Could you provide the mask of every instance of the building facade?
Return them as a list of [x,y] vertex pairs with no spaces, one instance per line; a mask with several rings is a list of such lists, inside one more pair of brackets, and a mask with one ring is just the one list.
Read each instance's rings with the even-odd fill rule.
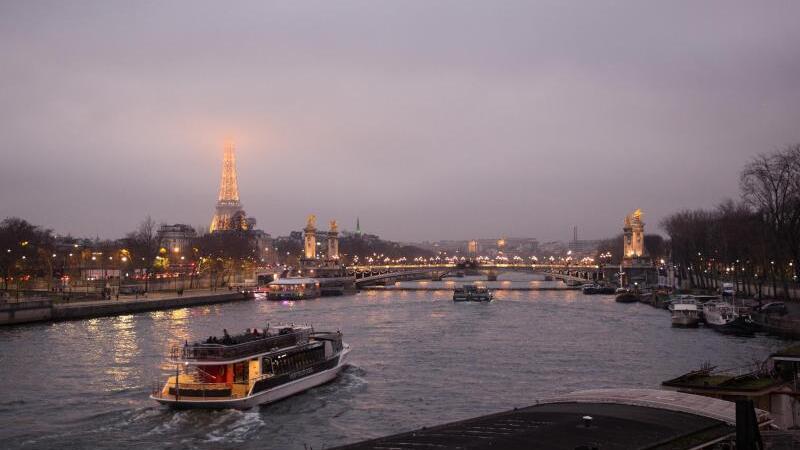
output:
[[160,247],[165,249],[169,252],[174,253],[181,253],[190,249],[192,241],[197,235],[195,229],[188,225],[180,224],[169,225],[165,224],[160,226],[157,232],[157,236]]

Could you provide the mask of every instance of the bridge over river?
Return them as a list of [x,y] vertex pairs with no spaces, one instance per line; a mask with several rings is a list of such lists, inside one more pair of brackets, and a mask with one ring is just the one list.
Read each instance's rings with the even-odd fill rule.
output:
[[506,272],[538,273],[568,282],[590,282],[604,278],[599,266],[593,265],[526,264],[486,264],[464,263],[462,264],[427,264],[417,265],[413,264],[395,265],[364,265],[347,267],[348,276],[354,277],[356,287],[365,287],[373,285],[394,283],[400,281],[427,279],[438,281],[447,276],[474,275],[484,274],[492,281],[497,279],[498,274]]

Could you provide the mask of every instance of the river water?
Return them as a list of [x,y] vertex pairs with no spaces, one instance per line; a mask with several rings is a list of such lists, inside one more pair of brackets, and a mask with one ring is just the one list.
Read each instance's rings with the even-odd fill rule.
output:
[[[583,389],[610,387],[658,387],[661,382],[707,363],[739,371],[787,343],[763,335],[750,338],[725,336],[708,329],[671,329],[668,312],[640,304],[617,304],[611,296],[584,296],[578,291],[499,291],[491,304],[453,303],[449,291],[362,292],[353,296],[331,297],[292,303],[258,300],[89,320],[0,328],[0,448],[155,448],[318,449],[528,405],[548,396]],[[246,411],[171,411],[147,399],[155,380],[163,381],[170,369],[162,361],[171,346],[231,330],[262,326],[268,322],[312,323],[318,330],[341,330],[352,347],[351,366],[334,382],[271,405]],[[529,286],[529,281],[513,281],[504,284]]]

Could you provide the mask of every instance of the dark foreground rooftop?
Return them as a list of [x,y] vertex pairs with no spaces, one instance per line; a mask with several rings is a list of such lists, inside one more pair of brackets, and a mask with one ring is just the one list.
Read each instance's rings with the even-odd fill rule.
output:
[[[735,403],[687,394],[649,390],[597,390],[580,392],[533,406],[404,433],[340,447],[339,449],[537,449],[683,449],[695,447],[735,434]],[[770,418],[760,410],[759,423],[766,423]],[[588,422],[584,416],[591,416]]]

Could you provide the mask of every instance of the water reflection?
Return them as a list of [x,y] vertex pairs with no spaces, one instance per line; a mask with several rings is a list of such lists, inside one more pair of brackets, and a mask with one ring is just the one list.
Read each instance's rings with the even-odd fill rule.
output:
[[135,320],[133,314],[109,318],[111,337],[109,343],[111,347],[111,359],[105,373],[113,380],[103,390],[110,391],[129,388],[139,384],[138,371],[132,363],[139,354],[139,348],[135,325]]

